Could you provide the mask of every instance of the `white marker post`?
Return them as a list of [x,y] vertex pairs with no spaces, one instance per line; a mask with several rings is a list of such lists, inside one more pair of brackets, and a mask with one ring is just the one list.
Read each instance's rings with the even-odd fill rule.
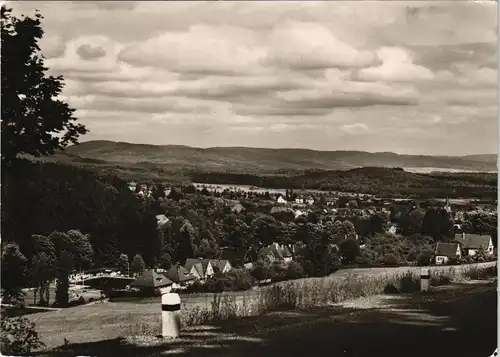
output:
[[175,293],[167,293],[162,295],[162,338],[175,338],[179,337],[181,325],[180,322],[181,318],[180,313],[180,305],[181,303],[179,294]]
[[421,283],[421,292],[426,292],[429,290],[430,286],[430,273],[428,268],[423,268],[421,271],[420,281]]

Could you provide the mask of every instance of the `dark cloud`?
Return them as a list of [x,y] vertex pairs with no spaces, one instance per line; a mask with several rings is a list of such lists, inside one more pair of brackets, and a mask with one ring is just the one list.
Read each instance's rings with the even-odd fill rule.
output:
[[328,108],[288,108],[284,107],[264,106],[242,106],[240,107],[233,107],[234,112],[240,115],[254,115],[277,116],[291,117],[298,116],[323,116],[329,114],[332,110]]
[[365,107],[381,105],[388,106],[410,106],[417,105],[419,101],[417,96],[410,95],[400,96],[385,96],[380,94],[370,93],[346,93],[342,94],[322,95],[315,98],[306,98],[298,100],[288,101],[282,101],[282,105],[291,108],[307,108],[330,109],[346,107]]
[[485,67],[493,69],[498,69],[497,54],[497,43],[474,43],[468,44],[449,46],[412,46],[408,47],[415,53],[414,63],[436,70],[449,70],[455,65],[465,63],[476,65],[478,67]]
[[79,57],[85,60],[94,60],[105,56],[106,55],[106,51],[102,48],[98,46],[94,46],[87,44],[78,47],[76,51]]

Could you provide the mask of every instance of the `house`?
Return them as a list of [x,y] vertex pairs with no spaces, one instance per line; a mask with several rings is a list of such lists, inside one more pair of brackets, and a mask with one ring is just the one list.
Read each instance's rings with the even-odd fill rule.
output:
[[314,204],[315,201],[313,197],[312,196],[308,196],[306,200],[306,202],[309,206],[310,205]]
[[307,213],[300,210],[296,210],[294,214],[295,216],[295,218],[297,218],[304,215],[307,215]]
[[295,198],[295,203],[298,204],[303,204],[304,202],[304,201],[303,197],[299,197]]
[[130,284],[130,287],[137,288],[141,290],[148,290],[153,291],[156,289],[160,289],[171,288],[173,286],[173,282],[165,276],[161,274],[159,274],[152,270],[146,270],[135,280]]
[[287,202],[287,201],[283,196],[279,195],[277,199],[277,203],[282,204],[286,204]]
[[184,267],[191,275],[200,280],[204,280],[214,275],[217,270],[223,273],[229,272],[233,268],[229,260],[221,259],[202,259],[204,258],[192,259],[187,259]]
[[172,288],[180,288],[193,282],[196,280],[195,276],[191,275],[189,271],[183,267],[179,265],[175,265],[166,271],[168,272],[160,273],[171,281],[173,282]]
[[494,248],[491,236],[487,235],[469,234],[464,233],[455,235],[455,240],[461,243],[465,254],[469,256],[474,256],[480,249],[484,250],[486,255],[493,255],[494,251]]
[[397,229],[396,225],[393,225],[388,229],[387,233],[392,234],[390,235],[395,235],[397,233]]
[[198,280],[204,280],[214,275],[215,272],[211,263],[209,259],[187,259],[184,266],[187,271]]
[[438,242],[436,246],[435,253],[435,264],[447,264],[450,258],[460,258],[461,256],[460,243],[448,243]]
[[277,261],[286,263],[291,262],[293,258],[292,254],[287,246],[278,244],[279,243],[274,243],[269,246],[262,248],[259,252],[259,257],[269,260],[271,262]]
[[158,215],[156,215],[157,223],[157,225],[158,227],[162,227],[170,221],[168,217],[166,215],[162,214]]
[[234,213],[238,214],[242,212],[244,209],[244,207],[239,203],[237,204],[231,208],[231,212]]
[[135,192],[137,184],[136,182],[132,181],[130,182],[129,182],[128,186],[130,190],[130,191]]
[[210,262],[211,266],[218,269],[221,273],[225,273],[229,272],[232,268],[231,263],[228,261],[230,260],[220,259],[211,259]]

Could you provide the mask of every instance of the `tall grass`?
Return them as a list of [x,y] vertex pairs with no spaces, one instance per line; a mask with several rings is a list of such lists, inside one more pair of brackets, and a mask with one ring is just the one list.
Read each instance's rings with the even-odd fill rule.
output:
[[[269,312],[298,309],[306,309],[313,306],[318,306],[341,302],[350,299],[386,293],[412,293],[420,290],[420,269],[414,269],[403,272],[383,274],[379,276],[368,277],[349,274],[344,277],[329,277],[298,280],[275,284],[258,291],[252,296],[247,296],[214,294],[211,300],[201,306],[183,309],[182,316],[183,326],[205,324],[214,321],[226,320],[237,317],[256,316]],[[490,266],[478,265],[431,269],[431,286],[445,285],[455,281],[461,281],[469,279],[484,279],[497,275],[497,266]]]

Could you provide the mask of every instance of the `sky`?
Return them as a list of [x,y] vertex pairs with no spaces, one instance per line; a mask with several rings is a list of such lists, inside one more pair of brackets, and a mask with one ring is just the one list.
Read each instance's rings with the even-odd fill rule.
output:
[[11,2],[15,14],[32,15],[36,7],[44,17],[42,25],[46,32],[40,44],[50,74],[64,76],[66,85],[61,98],[76,109],[75,116],[91,131],[80,140],[107,140],[164,145],[171,144],[201,147],[233,146],[306,148],[320,150],[360,150],[374,152],[389,151],[408,154],[457,155],[498,152],[497,78],[497,7],[494,1],[433,1],[333,1],[269,2],[261,1],[163,2],[101,1],[35,2]]

